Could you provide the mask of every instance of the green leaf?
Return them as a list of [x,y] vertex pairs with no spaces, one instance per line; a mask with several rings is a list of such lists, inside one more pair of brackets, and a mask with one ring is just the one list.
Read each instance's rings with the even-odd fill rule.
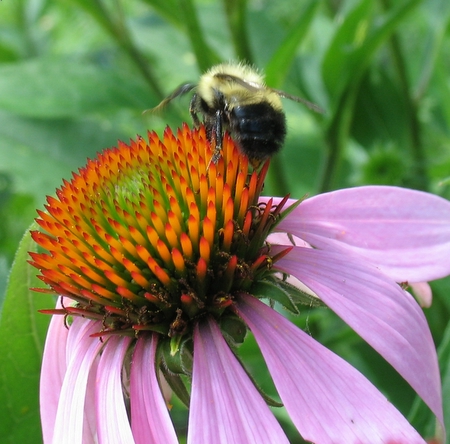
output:
[[208,43],[203,29],[198,18],[197,10],[192,0],[179,0],[179,7],[184,17],[184,21],[192,49],[196,57],[198,67],[201,72],[203,72],[221,61],[219,56],[214,52]]
[[[434,73],[434,87],[438,91],[440,99],[439,104],[439,113],[442,113],[442,117],[440,116],[436,119],[435,125],[440,125],[440,129],[443,133],[446,141],[450,133],[450,91],[448,87],[448,70],[446,60],[439,60]],[[441,174],[444,176],[448,173],[448,169]],[[441,153],[441,149],[439,149],[439,153]],[[437,131],[434,128],[433,131]]]
[[220,318],[220,328],[224,337],[226,337],[228,343],[235,347],[240,346],[244,341],[247,334],[247,330],[246,325],[238,316],[234,315],[228,315]]
[[0,42],[0,62],[4,63],[5,62],[11,62],[16,61],[19,57],[19,56],[16,51],[15,51],[9,46],[5,43],[4,42]]
[[392,144],[395,140],[406,152],[410,140],[408,137],[408,123],[405,99],[402,95],[397,83],[393,81],[392,76],[388,76],[385,71],[380,71],[373,75],[364,75],[361,84],[361,92],[358,96],[354,107],[359,111],[354,114],[352,124],[352,135],[363,147],[370,147],[374,141],[381,141]]
[[239,60],[245,61],[251,64],[253,63],[253,58],[249,40],[247,22],[246,18],[247,14],[247,0],[223,0],[222,2],[228,22],[228,26],[230,30],[234,48],[236,55]]
[[295,314],[299,314],[300,312],[297,305],[307,305],[311,307],[324,306],[324,304],[316,297],[302,290],[296,286],[291,284],[285,280],[275,276],[270,276],[257,282],[251,287],[250,292],[254,295],[260,298],[267,298],[278,302],[288,310]]
[[[439,362],[442,374],[443,397],[444,419],[444,423],[447,430],[450,430],[450,398],[448,395],[450,392],[450,322],[447,326],[445,335],[440,345],[438,350]],[[434,418],[432,418],[433,422],[429,421],[429,427],[430,429],[434,426]],[[447,444],[449,441],[450,437],[447,438]]]
[[388,11],[376,25],[371,26],[371,20],[374,3],[369,0],[363,0],[349,13],[336,34],[333,41],[329,47],[322,66],[323,79],[331,96],[338,98],[343,91],[348,90],[352,84],[354,88],[358,87],[361,76],[366,69],[375,52],[386,40],[408,13],[412,11],[422,0],[408,0],[396,5],[392,10]]
[[30,287],[43,285],[36,277],[37,271],[26,263],[29,258],[28,251],[37,249],[28,231],[20,243],[9,278],[0,324],[0,392],[1,401],[0,406],[0,434],[3,443],[20,444],[35,444],[41,441],[41,435],[38,394],[41,359],[47,329],[51,317],[37,313],[38,309],[55,307],[55,300],[51,296],[30,291]]
[[180,9],[178,0],[142,0],[146,3],[153,7],[156,12],[162,17],[163,17],[173,24],[179,27],[183,26],[183,15]]
[[330,96],[337,96],[346,86],[350,82],[356,68],[355,52],[361,47],[367,52],[366,43],[370,17],[373,7],[373,2],[369,0],[363,0],[358,3],[357,6],[346,15],[341,25],[338,29],[325,55],[322,66],[322,72],[323,80],[329,92]]
[[85,10],[88,13],[104,28],[113,33],[114,24],[110,21],[110,17],[106,8],[106,5],[103,4],[101,0],[70,0],[74,3]]
[[[450,16],[450,2],[447,0],[431,0],[426,2],[420,11],[427,23],[425,39],[418,45],[414,45],[415,54],[411,61],[417,64],[417,69],[413,71],[416,75],[414,87],[414,94],[415,98],[422,97],[428,86],[431,77],[435,68],[436,63],[439,59],[440,53],[448,27]],[[441,90],[447,92],[448,88]]]
[[5,295],[7,278],[8,274],[8,269],[9,269],[7,257],[1,253],[0,258],[0,320],[1,318],[1,313],[3,305]]
[[128,27],[124,10],[119,2],[105,2],[101,0],[72,0],[87,11],[97,22],[101,27],[105,29],[115,42],[117,46],[123,50],[134,63],[150,87],[158,97],[159,101],[163,98],[162,91],[151,66],[146,58],[139,48],[135,44],[131,31]]
[[[104,129],[98,120],[84,118],[79,121],[63,120],[43,120],[22,118],[0,111],[0,163],[2,170],[6,171],[11,175],[13,191],[23,194],[32,195],[40,208],[46,194],[52,195],[62,182],[62,178],[71,176],[71,172],[84,165],[87,157],[93,158],[97,152],[106,147],[116,145],[118,137],[123,137],[124,133],[120,131],[119,122],[115,125],[110,121]],[[134,130],[144,132],[144,125],[139,129],[136,123]]]
[[[177,398],[181,401],[184,406],[189,407],[190,400],[190,396],[185,384],[182,378],[178,374],[172,373],[164,367],[162,365],[160,371],[163,373],[165,381],[163,382],[168,384],[173,392],[175,393]],[[162,384],[160,381],[160,387]]]
[[318,7],[320,3],[316,0],[312,0],[303,9],[297,20],[292,26],[285,38],[271,58],[265,69],[266,73],[266,81],[271,87],[278,88],[282,85],[286,77],[297,52],[298,47],[309,29]]
[[93,64],[74,60],[59,59],[53,60],[39,59],[0,66],[0,108],[24,116],[44,118],[60,118],[80,116],[90,113],[103,112],[107,109],[127,108],[145,110],[150,103],[157,103],[158,99],[150,91],[147,85],[136,77],[101,68]]
[[279,280],[278,285],[280,289],[289,294],[294,303],[298,305],[306,305],[310,307],[314,307],[325,306],[325,304],[319,299],[306,291],[306,287],[304,292],[298,287],[290,283],[285,280]]
[[374,26],[370,29],[371,1],[363,0],[347,17],[334,39],[323,62],[322,70],[324,79],[331,97],[332,112],[327,131],[327,136],[329,147],[322,176],[320,190],[325,191],[344,185],[334,183],[339,171],[343,155],[342,154],[348,142],[349,130],[355,108],[355,101],[362,77],[375,53],[405,17],[421,0],[409,0],[395,6]]
[[291,295],[279,286],[277,281],[272,279],[268,280],[261,280],[256,283],[251,287],[250,292],[254,295],[260,298],[267,298],[275,301],[279,303],[287,309],[293,313],[299,314],[299,312],[293,301]]

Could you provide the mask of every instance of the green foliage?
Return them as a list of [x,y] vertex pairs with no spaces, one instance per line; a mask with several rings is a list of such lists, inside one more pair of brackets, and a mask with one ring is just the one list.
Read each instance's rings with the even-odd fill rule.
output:
[[[268,85],[305,98],[327,110],[322,116],[296,103],[284,101],[288,122],[288,135],[285,148],[273,160],[264,193],[300,197],[327,190],[366,184],[391,184],[423,189],[450,198],[450,39],[449,32],[450,2],[446,0],[345,0],[337,1],[299,0],[262,1],[250,0],[115,0],[2,0],[0,6],[0,307],[6,290],[6,277],[22,235],[35,215],[34,208],[43,208],[46,195],[53,195],[58,186],[98,151],[151,129],[161,132],[166,124],[176,126],[189,119],[187,98],[179,98],[159,115],[141,113],[154,106],[182,82],[196,80],[201,72],[219,61],[243,58],[266,72]],[[47,317],[36,314],[37,304],[50,307],[54,302],[26,290],[34,285],[31,271],[25,266],[26,251],[33,248],[27,235],[20,245],[10,279],[0,325],[2,347],[0,370],[3,395],[0,435],[6,442],[35,443],[40,430],[37,415],[37,387],[40,356]],[[329,312],[319,309],[320,317],[311,306],[297,317],[297,322],[376,381],[379,357]],[[434,303],[427,313],[437,345],[442,342],[441,362],[446,402],[446,423],[450,423],[448,346],[449,280],[444,280],[434,286]],[[398,381],[392,368],[384,368],[383,389],[407,416],[413,393]],[[413,410],[413,423],[423,433],[432,433],[432,418],[422,405]],[[286,289],[266,282],[275,299],[292,308],[293,300],[285,299]]]
[[36,273],[27,265],[28,251],[35,251],[36,247],[28,232],[24,237],[19,246],[11,272],[9,276],[8,287],[0,321],[0,366],[1,370],[0,387],[2,402],[0,406],[0,435],[4,443],[38,443],[40,439],[40,422],[38,398],[38,389],[41,359],[50,316],[37,315],[37,310],[54,306],[54,298],[43,294],[37,294],[31,291],[29,287],[38,287],[40,282],[36,277]]

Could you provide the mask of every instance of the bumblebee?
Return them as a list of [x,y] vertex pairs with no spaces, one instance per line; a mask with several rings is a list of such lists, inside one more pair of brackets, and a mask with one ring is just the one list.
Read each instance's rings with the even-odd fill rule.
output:
[[241,63],[223,63],[213,67],[202,76],[197,84],[189,83],[181,85],[159,104],[153,111],[160,109],[176,98],[195,90],[191,100],[189,110],[195,126],[199,126],[201,121],[197,115],[201,114],[208,139],[215,148],[213,156],[210,162],[217,163],[220,157],[223,135],[224,131],[228,131],[242,153],[246,155],[254,168],[258,168],[260,164],[279,151],[284,142],[286,134],[286,120],[280,97],[303,103],[309,108],[317,112],[323,112],[320,107],[306,100],[266,86],[262,75],[249,66]]

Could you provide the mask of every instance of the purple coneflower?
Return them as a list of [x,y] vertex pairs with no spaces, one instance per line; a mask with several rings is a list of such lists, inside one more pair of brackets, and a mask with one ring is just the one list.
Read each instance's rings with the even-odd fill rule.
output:
[[33,239],[49,253],[32,254],[32,264],[40,270],[42,281],[61,297],[53,315],[44,352],[41,381],[41,416],[45,443],[169,444],[178,442],[161,387],[163,379],[189,407],[188,444],[225,444],[288,443],[287,437],[235,353],[248,328],[255,337],[284,406],[303,439],[318,443],[421,443],[425,442],[393,405],[356,369],[260,300],[268,297],[295,312],[298,303],[324,304],[334,311],[377,351],[405,378],[443,424],[440,378],[435,349],[424,314],[412,296],[398,282],[421,283],[450,274],[450,203],[438,197],[418,191],[389,187],[363,187],[327,193],[298,202],[260,196],[268,163],[258,172],[248,173],[248,159],[241,155],[228,135],[224,140],[223,155],[217,164],[207,165],[212,153],[203,129],[190,131],[186,126],[175,135],[168,129],[161,140],[152,132],[148,142],[141,138],[98,155],[61,187],[39,215],[40,231],[33,231]]

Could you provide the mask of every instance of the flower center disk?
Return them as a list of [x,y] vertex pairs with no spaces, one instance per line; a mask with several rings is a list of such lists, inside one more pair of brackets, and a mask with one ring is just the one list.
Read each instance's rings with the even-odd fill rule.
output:
[[33,239],[49,253],[32,253],[33,265],[41,270],[40,278],[57,294],[68,297],[77,302],[73,306],[47,312],[102,320],[104,329],[97,335],[114,334],[135,334],[139,331],[150,330],[172,337],[184,335],[192,330],[193,321],[208,313],[218,318],[226,313],[237,291],[248,291],[255,280],[270,272],[274,259],[264,241],[276,222],[282,205],[258,204],[268,163],[261,170],[249,173],[248,162],[228,136],[224,138],[222,158],[208,166],[213,151],[206,139],[204,128],[191,130],[185,125],[176,136],[167,128],[161,141],[155,133],[148,133],[148,142],[139,137],[128,145],[120,142],[118,148],[108,149],[92,160],[57,191],[57,198],[47,198],[46,212],[40,211],[37,221],[45,232],[33,231]]

